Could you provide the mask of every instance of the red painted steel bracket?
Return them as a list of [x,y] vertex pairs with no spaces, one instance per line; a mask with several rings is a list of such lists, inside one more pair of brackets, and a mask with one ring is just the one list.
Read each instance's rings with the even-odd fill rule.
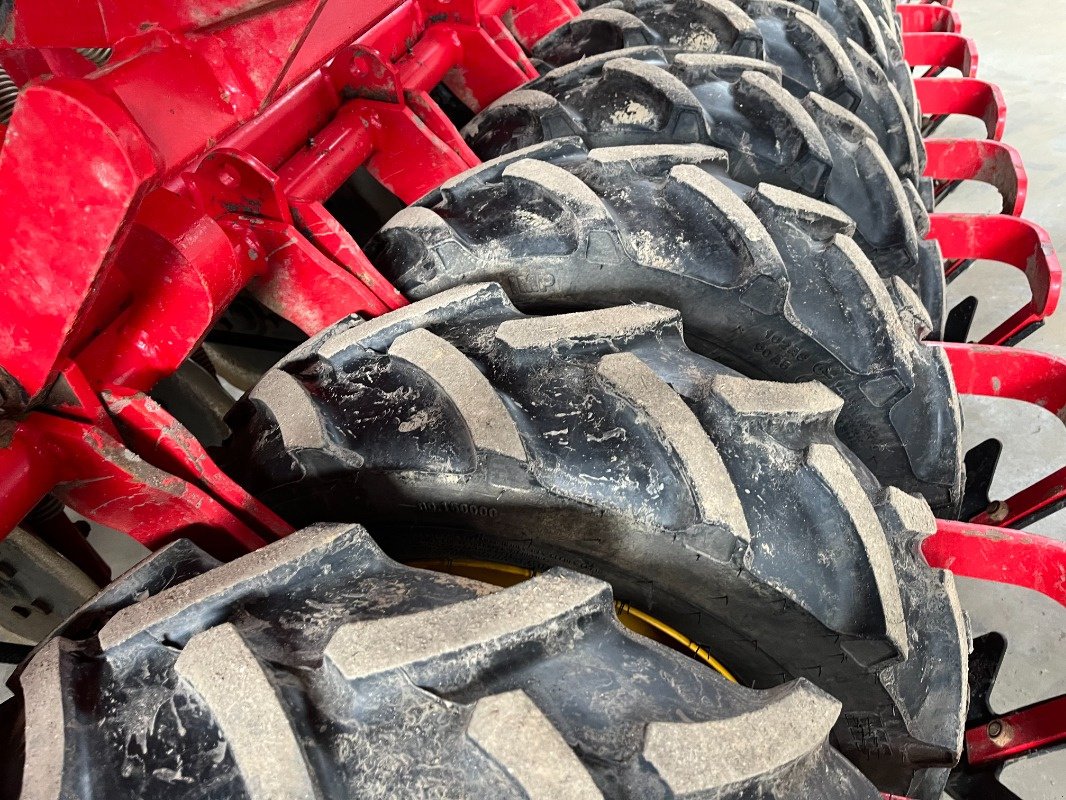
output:
[[[1039,406],[1066,423],[1066,360],[1044,353],[1014,348],[943,343],[939,345],[944,349],[949,359],[958,391],[964,394],[1017,399]],[[981,525],[996,525],[1006,528],[1022,528],[1066,506],[1066,466],[1003,501],[996,501],[984,512],[973,518],[972,522]],[[1062,584],[1066,579],[1066,561],[1062,561],[1057,580]]]
[[[0,240],[0,280],[12,298],[0,332],[13,345],[0,370],[0,405],[21,410],[39,402],[66,358],[87,362],[94,383],[145,388],[177,367],[232,297],[247,284],[275,310],[310,332],[353,311],[373,316],[405,302],[361,256],[353,241],[320,205],[362,162],[384,185],[409,202],[477,161],[427,92],[443,82],[475,110],[537,74],[504,21],[529,42],[578,11],[569,0],[491,0],[376,2],[294,0],[263,14],[222,20],[205,33],[190,30],[180,37],[156,27],[118,43],[113,61],[90,79],[53,79],[22,91],[0,157],[0,213],[17,234]],[[221,144],[232,150],[229,168],[210,175],[211,162],[196,169],[190,182],[180,179],[206,151]],[[17,43],[42,45],[29,34],[63,36],[36,28],[31,9],[12,20]],[[179,308],[158,302],[176,280],[194,294]],[[147,9],[180,30],[188,23],[152,5]],[[145,252],[164,267],[157,271],[143,269]],[[36,168],[40,163],[65,163],[54,175]],[[221,209],[214,197],[246,193]],[[205,186],[215,179],[240,181],[240,185]],[[70,159],[69,152],[93,152],[92,159]],[[36,265],[49,263],[48,286]],[[195,319],[174,319],[191,305]],[[121,12],[96,8],[88,17]],[[270,46],[247,48],[247,41],[266,42]],[[68,231],[61,244],[51,232]]]
[[1007,108],[1001,91],[998,86],[976,78],[919,78],[914,80],[918,103],[923,115],[922,134],[927,137],[934,132],[952,115],[969,116],[980,120],[985,124],[986,138],[1001,141],[1004,134]]
[[950,9],[954,4],[954,0],[913,0],[913,2],[903,3],[896,4],[897,9],[902,6],[907,5],[941,5]]
[[[1004,501],[996,501],[969,522],[939,520],[937,533],[925,539],[922,550],[931,565],[951,570],[958,575],[1021,586],[1044,594],[1066,606],[1066,543],[1013,529],[1029,524],[1066,505],[1066,467]],[[957,389],[962,394],[1017,399],[1040,407],[1062,419],[1066,403],[1066,360],[1044,353],[1007,347],[968,344],[936,343],[948,357]]]
[[922,547],[923,553],[931,566],[950,570],[959,576],[1019,586],[1044,594],[1062,605],[1066,604],[1066,544],[1050,538],[993,526],[939,519],[937,533],[925,539]]
[[[1039,592],[1066,606],[1066,544],[1048,538],[1006,529],[958,522],[938,521],[938,532],[923,542],[923,552],[931,565],[952,570],[957,575],[1019,586]],[[995,717],[969,728],[964,737],[966,769],[995,769],[1006,761],[1036,754],[1066,742],[1066,695],[1060,695]]]
[[966,756],[969,763],[974,766],[991,765],[1049,748],[1066,741],[1066,695],[1060,695],[999,716],[987,724],[967,730],[965,737]]
[[921,77],[931,78],[936,77],[947,69],[956,68],[963,77],[976,77],[978,64],[978,53],[974,40],[957,33],[929,32],[927,33],[906,33],[902,35],[904,60],[913,68],[926,68]]
[[968,139],[938,138],[923,140],[928,158],[924,176],[934,180],[934,200],[939,203],[965,181],[972,180],[992,185],[1001,196],[1001,213],[1020,217],[1023,210],[1027,192],[1028,180],[1021,158],[1016,149],[1002,142],[989,139]]
[[[947,569],[960,576],[1014,585],[1039,592],[1066,607],[1066,542],[991,524],[1022,527],[1066,505],[1066,467],[1004,501],[997,501],[970,522],[939,520],[936,533],[923,541],[922,551],[931,566]],[[1066,401],[1066,360],[1042,353],[999,347],[944,344],[959,391],[964,394],[1005,397],[1027,401],[1048,410],[1062,420]],[[1059,696],[1001,715],[986,723],[968,729],[965,734],[966,762],[970,768],[985,768],[1066,743],[1066,696]]]
[[[1033,534],[972,523],[939,520],[937,532],[923,541],[922,551],[931,566],[951,570],[955,575],[1019,586],[1041,593],[1066,607],[1066,543]],[[1066,695],[1028,706],[967,730],[964,742],[967,765],[972,768],[993,765],[1066,741]]]
[[45,494],[53,492],[61,502],[91,520],[126,533],[153,550],[176,538],[189,537],[219,558],[232,558],[291,532],[292,528],[223,474],[196,439],[156,403],[142,394],[123,389],[105,392],[101,400],[76,368],[70,365],[55,388],[55,404],[47,410],[33,412],[20,420],[0,422],[0,473],[6,478],[0,485],[0,531],[11,531]]
[[[215,220],[229,238],[242,274],[254,276],[249,288],[262,303],[311,335],[354,312],[375,317],[407,303],[400,294],[377,272],[342,228],[327,214],[325,218],[306,220],[298,227],[290,199],[285,194],[280,178],[256,159],[239,151],[219,149],[206,156],[196,168],[184,176],[189,192],[206,215]],[[309,210],[324,210],[318,202],[301,205],[306,217]],[[328,244],[321,244],[323,233],[333,237]]]
[[922,4],[909,3],[896,5],[896,12],[900,17],[903,33],[920,33],[939,32],[960,33],[962,28],[960,16],[950,6],[942,5],[936,3]]
[[1062,269],[1046,230],[1028,220],[1007,215],[954,214],[934,213],[929,215],[930,223],[929,237],[938,242],[945,260],[945,273],[950,282],[978,259],[994,261],[1010,265],[1023,273],[1030,287],[1031,299],[979,340],[979,344],[994,345],[1015,344],[1034,332],[1057,308],[1062,286]]

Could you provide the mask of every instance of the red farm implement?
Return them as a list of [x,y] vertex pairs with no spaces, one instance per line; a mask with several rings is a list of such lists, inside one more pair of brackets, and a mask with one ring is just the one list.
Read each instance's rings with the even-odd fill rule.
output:
[[[292,0],[239,4],[218,0],[199,2],[13,4],[0,6],[5,35],[0,47],[0,294],[0,538],[51,498],[92,522],[126,533],[153,551],[184,538],[225,562],[287,536],[294,527],[215,464],[206,446],[148,394],[196,354],[238,295],[249,296],[311,338],[350,316],[373,319],[409,305],[326,203],[360,169],[406,206],[481,163],[442,103],[442,91],[473,115],[538,77],[544,65],[532,57],[536,43],[582,12],[572,0]],[[985,213],[929,213],[928,239],[938,244],[949,281],[978,260],[995,261],[1024,273],[1032,297],[1021,309],[1006,309],[992,331],[969,343],[976,298],[948,312],[942,343],[959,394],[1024,400],[1066,420],[1066,361],[1014,347],[1056,310],[1062,271],[1046,232],[1022,217],[1028,180],[1018,154],[1002,141],[1007,107],[997,87],[977,77],[978,54],[950,3],[899,5],[902,52],[914,75],[930,200],[938,204],[964,181],[993,185],[1002,205]],[[970,460],[969,520],[941,520],[922,548],[930,564],[962,576],[1026,587],[1066,605],[1066,545],[1020,529],[1066,506],[1066,469],[1059,470],[1005,500],[987,497],[995,457]],[[972,711],[964,745],[970,792],[985,791],[1001,763],[1066,740],[1066,714],[1061,697],[1001,717]],[[106,569],[64,515],[41,536],[86,573],[107,580]],[[953,116],[976,118],[987,131],[981,139],[931,138]]]

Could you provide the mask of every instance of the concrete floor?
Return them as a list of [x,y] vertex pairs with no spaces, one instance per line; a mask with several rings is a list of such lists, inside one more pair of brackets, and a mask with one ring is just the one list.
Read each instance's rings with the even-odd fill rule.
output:
[[[978,76],[1001,86],[1008,107],[1006,141],[1020,151],[1029,176],[1029,191],[1024,216],[1046,228],[1061,252],[1066,253],[1066,217],[1063,192],[1066,187],[1066,80],[1064,76],[1063,41],[1066,0],[1052,0],[1021,6],[995,0],[956,0],[965,33],[976,41],[980,55]],[[991,700],[997,713],[1066,692],[1066,609],[1040,595],[999,585],[959,579],[960,594],[975,635],[996,629],[1008,636],[1008,654]],[[1004,442],[1004,453],[992,496],[1003,498],[1066,463],[1066,428],[1056,416],[1021,403],[964,397],[967,448],[993,435]],[[1003,265],[977,264],[950,286],[948,299],[956,301],[970,294],[978,296],[983,307],[975,320],[974,335],[979,337],[1029,296],[1022,275]],[[1027,800],[1061,800],[1066,797],[1066,749],[1053,754],[1011,765],[1003,771],[1003,783]],[[1020,346],[1066,357],[1066,308]],[[985,192],[968,190],[948,199],[942,210],[992,210],[996,197]],[[1055,514],[1032,526],[1031,531],[1066,541],[1066,513]],[[980,133],[979,123],[939,131],[938,135]]]
[[[1066,79],[1060,73],[1066,66],[1062,53],[1066,0],[1046,0],[1022,13],[1013,5],[995,0],[957,0],[965,33],[976,40],[980,55],[979,77],[1001,85],[1009,109],[1006,141],[1020,150],[1030,178],[1025,216],[1046,228],[1054,241],[1066,255],[1066,199]],[[959,591],[975,636],[994,629],[1008,636],[1009,650],[992,701],[994,709],[1000,713],[1066,691],[1066,610],[1038,593],[959,578]],[[963,398],[967,448],[992,436],[1004,441],[1004,452],[992,496],[1005,497],[1066,463],[1066,427],[1057,417],[1025,404],[981,398]],[[979,337],[1029,296],[1021,275],[1002,265],[978,263],[949,287],[949,305],[973,293],[982,301],[972,332]],[[1064,800],[1066,796],[1066,750],[1043,757],[1013,764],[1004,770],[1003,782],[1026,800]],[[137,561],[144,551],[112,532],[96,528],[90,540],[110,558],[117,574]],[[1021,345],[1066,357],[1066,303],[1060,314]],[[995,194],[966,186],[946,201],[941,210],[958,211],[993,210]],[[1031,531],[1066,540],[1066,511],[1033,525]],[[937,135],[982,135],[981,125],[964,122],[954,127],[945,126]]]

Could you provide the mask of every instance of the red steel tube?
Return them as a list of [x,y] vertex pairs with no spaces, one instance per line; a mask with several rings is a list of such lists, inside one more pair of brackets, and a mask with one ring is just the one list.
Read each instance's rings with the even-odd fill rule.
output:
[[928,67],[924,76],[932,77],[948,68],[958,69],[963,77],[976,77],[979,58],[974,40],[957,33],[927,32],[929,33],[906,33],[902,36],[904,58],[911,67]]
[[[996,345],[1016,340],[1035,324],[1052,314],[1057,307],[1061,292],[1062,270],[1049,236],[1042,228],[1027,220],[1007,215],[955,214],[930,214],[930,238],[938,241],[946,264],[946,272],[949,278],[965,264],[974,259],[988,259],[1012,266],[1025,274],[1031,293],[1031,300],[979,340],[981,344]],[[959,368],[971,369],[964,362]]]
[[938,519],[937,532],[923,540],[922,551],[931,566],[950,570],[960,576],[1020,586],[1039,592],[1066,606],[1066,544],[1046,537],[979,524]]
[[315,135],[307,147],[297,152],[278,172],[287,196],[293,201],[325,201],[368,159],[373,149],[373,138],[368,128],[364,126],[358,110],[351,103],[340,109],[332,122]]
[[439,84],[446,74],[461,58],[462,46],[454,31],[447,26],[435,26],[428,29],[412,49],[409,57],[404,59],[399,66],[398,72],[402,84],[409,89],[414,90],[429,91]]
[[991,721],[986,725],[968,730],[965,735],[967,760],[972,767],[1003,761],[1039,749],[1045,748],[1066,740],[1066,695],[1061,695],[1015,711]]
[[0,539],[17,526],[22,520],[54,486],[56,478],[51,467],[51,460],[55,455],[44,448],[41,441],[20,424],[0,449],[0,475],[4,476],[0,484]]

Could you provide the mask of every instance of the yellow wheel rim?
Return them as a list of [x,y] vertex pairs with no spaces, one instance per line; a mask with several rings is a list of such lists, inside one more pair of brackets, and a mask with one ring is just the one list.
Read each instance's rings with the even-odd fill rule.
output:
[[[709,666],[730,681],[736,682],[736,678],[703,647],[662,621],[628,603],[615,600],[615,609],[620,622],[632,631],[685,654]],[[460,576],[503,587],[513,586],[536,575],[535,571],[507,564],[477,560],[459,559],[429,559],[408,562],[410,566]]]

